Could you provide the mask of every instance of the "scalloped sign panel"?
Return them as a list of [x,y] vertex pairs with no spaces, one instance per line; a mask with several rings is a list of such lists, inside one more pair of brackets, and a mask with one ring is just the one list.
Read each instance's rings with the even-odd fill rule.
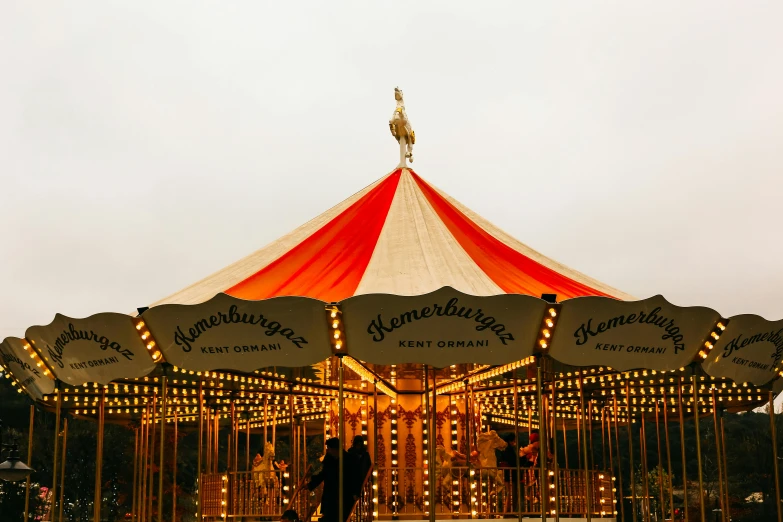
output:
[[101,313],[82,319],[74,319],[58,314],[48,326],[34,326],[27,329],[26,336],[52,369],[58,379],[71,385],[80,385],[86,382],[94,382],[106,385],[114,379],[142,377],[148,375],[156,366],[141,340],[130,316],[116,313]]
[[748,382],[758,386],[766,384],[776,376],[783,358],[783,321],[772,322],[755,315],[740,315],[731,318],[707,359],[702,365],[706,373],[715,377],[727,377],[738,383]]
[[318,363],[331,356],[328,325],[324,302],[306,297],[280,297],[259,301],[248,301],[221,294],[206,302],[198,305],[161,305],[148,310],[143,317],[168,362],[187,370],[200,371],[227,369],[251,372],[260,368],[273,366],[300,367]]
[[3,362],[26,393],[35,400],[41,399],[45,395],[53,393],[55,386],[54,379],[44,374],[45,367],[39,367],[34,359],[30,357],[30,352],[24,349],[26,341],[13,337],[7,337],[0,345],[0,356]]
[[431,293],[418,296],[400,296],[385,294],[371,294],[352,297],[340,303],[345,323],[347,353],[358,359],[376,364],[418,363],[441,367],[468,362],[497,365],[514,362],[531,356],[547,305],[544,301],[530,296],[509,294],[479,297],[467,295],[447,286]]
[[660,295],[641,301],[622,301],[601,297],[580,297],[563,302],[549,354],[562,363],[577,366],[607,366],[620,370],[643,368],[655,370],[674,370],[689,364],[697,354],[701,346],[720,318],[716,311],[703,307],[679,307],[671,304]]

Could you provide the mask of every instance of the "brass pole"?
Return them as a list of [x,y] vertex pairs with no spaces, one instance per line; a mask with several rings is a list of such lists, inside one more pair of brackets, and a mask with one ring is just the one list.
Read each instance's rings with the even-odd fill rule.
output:
[[[272,439],[271,441],[274,448],[276,448],[276,430],[278,414],[278,407],[274,404],[272,411],[273,411],[272,418]],[[339,438],[342,440],[342,437]]]
[[[34,425],[35,409],[34,405],[30,405],[28,438],[28,442],[27,463],[32,464],[33,434],[34,432]],[[25,502],[24,521],[27,522],[29,519],[29,507],[30,487],[31,481],[29,475],[26,479],[25,494]]]
[[246,448],[245,471],[251,471],[250,462],[250,454],[251,432],[251,418],[249,410],[248,412],[248,416],[246,424]]
[[[472,404],[469,399],[468,380],[464,380],[465,422],[466,455],[468,471],[468,477],[471,482],[473,481],[473,476],[471,473],[473,470],[471,455],[471,444],[470,440],[472,428],[471,424],[472,420],[471,409]],[[469,504],[469,508],[468,517],[473,520],[474,516],[474,510],[471,490],[469,490],[467,496]]]
[[665,493],[664,485],[662,451],[660,432],[660,424],[659,420],[660,408],[656,398],[655,407],[655,420],[656,436],[658,456],[659,493],[661,505],[662,517],[665,521],[666,516]]
[[[345,407],[344,402],[344,364],[341,356],[338,359],[338,375],[339,379],[338,386],[338,396],[339,420],[338,433],[340,445],[339,449],[338,476],[339,483],[338,486],[338,522],[345,522],[344,511],[344,475],[345,471],[344,452],[344,436],[345,426],[344,411]],[[274,436],[274,425],[273,427],[273,438]]]
[[142,432],[141,451],[139,457],[139,489],[137,493],[137,520],[141,522],[146,522],[146,489],[147,467],[146,458],[148,450],[149,422],[149,406],[145,406],[142,412]]
[[437,478],[438,471],[436,467],[437,461],[435,453],[437,440],[437,375],[436,370],[433,366],[432,371],[432,412],[428,421],[430,424],[430,446],[428,450],[429,458],[431,465],[430,476],[431,490],[431,511],[433,514],[433,521],[436,505],[436,500],[435,487],[438,483]]
[[427,434],[426,449],[427,447],[427,473],[429,486],[427,491],[429,504],[428,515],[428,521],[435,522],[435,494],[436,478],[434,472],[434,453],[432,450],[432,441],[435,436],[434,425],[431,421],[432,416],[431,405],[429,394],[429,387],[430,383],[429,374],[429,366],[425,364],[423,367],[424,377],[424,396],[425,404],[424,404]]
[[137,486],[138,474],[139,434],[139,428],[134,428],[134,461],[132,491],[132,500],[131,521],[134,522],[137,520],[137,494],[138,490]]
[[579,375],[579,383],[580,419],[580,431],[583,431],[582,438],[584,442],[582,445],[582,456],[584,476],[585,492],[586,520],[589,522],[592,520],[592,490],[590,480],[590,473],[587,449],[586,419],[585,416],[585,408],[584,385],[586,379],[581,372]]
[[173,447],[172,470],[172,522],[176,522],[177,506],[177,470],[178,464],[177,460],[178,440],[178,412],[176,408],[174,411],[173,438]]
[[602,405],[601,412],[600,422],[601,428],[601,432],[602,454],[602,469],[605,470],[607,469],[606,462],[606,457],[605,434],[605,409]]
[[779,472],[778,455],[775,415],[774,402],[774,394],[770,390],[769,395],[769,406],[770,424],[773,455],[773,465],[775,485],[775,496],[777,512],[777,518],[778,522],[783,522],[783,507],[780,500],[781,496],[781,492]]
[[556,375],[552,372],[550,409],[547,411],[551,418],[548,415],[548,425],[552,425],[552,448],[553,460],[552,467],[553,477],[552,482],[555,486],[552,490],[552,496],[554,499],[554,505],[550,507],[550,511],[554,508],[554,515],[555,522],[559,522],[560,510],[560,490],[561,486],[560,482],[557,446],[556,411]]
[[700,437],[699,420],[699,407],[698,388],[697,377],[694,369],[692,369],[692,385],[693,407],[694,422],[695,426],[698,475],[699,491],[699,501],[701,522],[706,522],[706,508],[704,500],[704,487]]
[[640,445],[642,472],[642,479],[644,491],[643,515],[643,519],[645,522],[649,522],[650,518],[651,504],[650,499],[647,458],[648,458],[646,430],[646,424],[644,412],[642,411],[640,416],[641,420],[641,425],[639,434],[640,438]]
[[265,448],[266,443],[269,441],[268,436],[268,394],[264,394],[264,426],[263,434],[264,440],[261,448]]
[[[605,415],[606,419],[607,441],[609,457],[609,470],[611,482],[612,486],[614,486],[614,458],[612,441],[611,418],[611,414]],[[612,513],[616,517],[617,510],[616,506],[613,506]],[[616,501],[617,495],[613,493],[612,498]],[[604,409],[605,413],[608,407],[605,407]],[[616,491],[616,487],[612,489]],[[618,460],[619,458],[619,452],[618,454]]]
[[720,432],[724,477],[724,483],[727,511],[726,517],[730,522],[731,518],[731,509],[729,492],[728,469],[728,464],[726,450],[724,427],[724,413],[722,409],[719,413]]
[[683,495],[684,522],[688,522],[688,502],[687,483],[686,460],[684,421],[684,411],[682,390],[684,385],[684,380],[680,376],[678,386],[678,406],[679,418],[680,440],[682,465]]
[[199,420],[198,425],[199,432],[198,433],[197,471],[197,521],[202,522],[202,491],[203,455],[204,433],[204,412],[203,389],[203,381],[199,380],[198,397],[198,416]]
[[[516,475],[516,491],[513,493],[516,495],[518,516],[519,522],[522,522],[522,501],[521,468],[520,463],[519,448],[517,447],[515,451],[516,461],[515,471]],[[518,381],[515,369],[513,376],[514,382],[514,435],[518,447],[519,441],[519,428],[518,409],[519,405],[518,388]]]
[[63,442],[62,445],[61,472],[59,495],[60,495],[59,502],[59,515],[58,517],[60,521],[64,520],[63,517],[64,497],[65,477],[67,451],[68,417],[67,419],[67,415],[64,421],[62,435]]
[[618,420],[619,412],[617,400],[617,389],[613,395],[614,419],[615,440],[617,449],[618,466],[617,470],[618,478],[618,486],[620,510],[622,520],[625,522],[624,501],[624,492],[622,478],[622,461],[619,443],[619,422]]
[[[542,520],[546,520],[548,511],[547,506],[549,497],[547,485],[546,481],[547,477],[547,456],[548,458],[547,445],[548,429],[547,429],[543,391],[544,385],[542,364],[544,360],[542,356],[537,362],[537,369],[536,386],[538,395],[537,399],[539,408],[538,416],[539,424],[539,466],[540,480],[539,484],[541,505],[541,514]],[[588,522],[590,522],[589,514],[588,516]]]
[[[154,471],[153,467],[154,461],[154,454],[156,431],[157,405],[157,394],[154,394],[153,397],[151,411],[150,436],[150,441],[148,463],[149,470],[148,475],[148,488],[146,501],[147,503],[146,511],[147,515],[147,519],[151,521],[153,516],[153,509],[154,475]],[[158,391],[156,387],[154,391]]]
[[289,393],[289,411],[290,433],[290,460],[288,470],[289,468],[289,499],[293,493],[294,486],[297,482],[297,469],[298,449],[295,434],[296,428],[294,414],[294,407],[295,401],[293,393]]
[[[373,384],[373,456],[372,460],[373,470],[373,497],[374,499],[378,497],[377,493],[378,489],[378,443],[378,393],[377,384],[378,380],[376,379]],[[373,508],[377,510],[377,506]]]
[[[51,505],[50,510],[52,522],[56,522],[57,485],[58,456],[59,450],[59,437],[55,436],[53,458],[53,473],[51,495]],[[57,387],[55,397],[56,404],[55,411],[55,434],[59,433],[60,427],[62,397],[59,382],[57,382]]]
[[100,401],[98,411],[98,432],[96,458],[95,471],[94,506],[94,521],[101,521],[102,487],[102,470],[103,448],[104,426],[104,420],[105,388],[101,388]]
[[211,408],[207,407],[205,412],[206,440],[205,453],[206,469],[205,473],[212,473],[212,461],[211,457],[212,449],[212,421]]
[[165,448],[167,443],[165,434],[165,430],[167,421],[167,376],[164,374],[161,378],[161,393],[160,406],[161,410],[160,419],[160,437],[158,483],[157,521],[162,521],[163,517],[163,502],[164,480],[165,456]]
[[626,393],[627,415],[627,424],[629,451],[629,461],[630,471],[632,511],[632,521],[636,522],[637,518],[637,509],[636,486],[634,463],[634,456],[632,430],[631,400],[630,387],[630,381],[626,381]]
[[673,473],[671,458],[670,438],[668,420],[668,410],[666,392],[664,388],[662,396],[663,400],[663,414],[664,418],[665,440],[668,470],[668,482],[667,486],[669,490],[670,510],[673,516],[674,511],[673,488],[673,481],[672,477]]
[[568,454],[567,432],[566,425],[566,414],[563,415],[563,420],[562,424],[563,428],[563,445],[564,451],[565,469],[569,469]]
[[718,482],[718,488],[719,490],[718,497],[720,501],[721,511],[721,521],[726,522],[726,510],[725,500],[723,496],[723,468],[721,460],[722,452],[721,453],[719,427],[717,407],[714,387],[712,387],[711,392],[714,432],[715,436]]

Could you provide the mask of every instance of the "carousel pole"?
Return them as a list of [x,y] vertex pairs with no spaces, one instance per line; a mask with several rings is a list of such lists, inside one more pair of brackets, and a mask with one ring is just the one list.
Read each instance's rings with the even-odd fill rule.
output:
[[727,522],[726,514],[727,510],[723,493],[723,471],[722,456],[720,440],[718,414],[714,387],[712,387],[711,392],[714,432],[715,432],[716,454],[718,473],[718,486],[721,511],[721,518],[722,522]]
[[555,522],[559,522],[560,510],[560,490],[558,456],[557,448],[556,409],[556,375],[552,372],[550,409],[548,411],[551,417],[548,424],[552,426],[552,449],[553,459],[552,468],[553,476],[552,483],[555,485],[552,492],[553,504],[550,508],[550,512],[553,508]]
[[135,522],[137,519],[137,489],[138,467],[139,441],[139,428],[134,428],[134,461],[132,489],[132,499],[131,522]]
[[297,465],[298,461],[298,448],[296,434],[296,429],[294,411],[295,402],[293,393],[289,393],[289,412],[290,434],[290,460],[288,468],[290,481],[289,482],[289,499],[293,494],[293,486],[298,483],[297,479],[298,475]]
[[137,520],[141,522],[146,522],[145,511],[146,502],[145,498],[146,486],[146,457],[148,449],[149,417],[149,406],[146,404],[142,411],[141,424],[141,436],[139,460],[139,469],[138,486],[136,507],[137,511]]
[[634,458],[632,430],[631,402],[630,391],[630,382],[626,381],[627,426],[629,450],[629,458],[631,489],[632,517],[632,521],[636,522],[637,518],[637,510],[636,487],[634,464]]
[[[522,522],[522,504],[521,499],[522,495],[521,474],[520,458],[519,453],[519,448],[515,449],[516,462],[515,466],[516,482],[516,490],[513,494],[516,496],[518,517],[519,522]],[[519,428],[518,409],[519,405],[517,373],[515,369],[513,374],[514,384],[514,434],[515,440],[519,445]]]
[[[468,478],[471,482],[472,486],[472,475],[473,469],[471,457],[471,445],[470,441],[471,431],[471,405],[469,401],[468,384],[468,380],[464,378],[464,390],[465,412],[465,424],[466,454],[466,458],[468,470]],[[469,518],[471,519],[475,518],[473,504],[473,495],[470,490],[468,493],[469,509]]]
[[172,522],[176,522],[177,504],[177,460],[178,438],[178,412],[175,408],[174,412],[173,439],[172,477]]
[[682,377],[679,378],[678,395],[678,407],[679,419],[680,441],[682,465],[683,495],[684,522],[688,522],[688,503],[687,484],[686,461],[686,453],[684,439],[685,439],[684,422],[684,414],[682,390],[684,383]]
[[697,378],[695,368],[692,368],[692,380],[693,411],[696,437],[697,465],[698,469],[699,494],[700,518],[701,522],[706,522],[706,507],[704,501],[704,487],[702,463],[700,434],[699,423],[699,409],[698,386]]
[[565,469],[569,469],[568,456],[567,432],[566,427],[566,414],[563,415],[563,420],[562,424],[563,428],[563,445],[564,451]]
[[339,448],[338,473],[339,484],[338,485],[338,518],[339,522],[345,521],[344,512],[344,475],[345,471],[344,452],[344,430],[345,426],[344,411],[344,365],[342,355],[338,359],[338,400],[339,416],[338,434],[340,446]]
[[51,504],[50,509],[51,517],[53,522],[56,520],[57,486],[58,453],[59,451],[59,437],[56,435],[59,433],[61,421],[61,408],[62,398],[59,381],[56,381],[56,390],[55,399],[56,403],[55,412],[55,436],[53,456],[53,473],[51,493]]
[[668,412],[667,399],[665,387],[662,394],[663,410],[665,437],[665,441],[667,461],[668,471],[668,480],[667,485],[669,493],[669,499],[670,503],[669,508],[673,515],[674,511],[673,488],[673,481],[672,477],[673,473],[671,458],[671,453],[669,429],[668,418]]
[[[154,452],[156,432],[157,404],[157,394],[154,393],[151,407],[150,432],[148,463],[148,471],[147,488],[145,502],[147,503],[146,512],[147,520],[151,521],[153,516],[152,505],[154,488],[154,472],[153,468],[154,460]],[[154,388],[155,392],[157,392],[157,388]]]
[[601,416],[600,420],[601,426],[601,432],[602,454],[602,469],[607,470],[606,463],[606,457],[605,434],[605,409],[602,405],[601,412]]
[[580,372],[579,379],[579,391],[580,411],[579,430],[583,432],[582,437],[583,442],[582,447],[582,460],[584,476],[584,484],[586,520],[589,522],[592,520],[592,501],[591,497],[592,489],[590,483],[590,473],[587,448],[586,419],[585,414],[584,380],[586,380]]
[[[34,405],[30,405],[28,438],[28,445],[27,462],[32,463],[32,455],[33,441],[34,425],[35,409]],[[29,501],[31,481],[29,475],[26,479],[25,492],[25,500],[24,521],[27,522],[29,519]]]
[[771,434],[773,458],[773,463],[775,487],[775,496],[777,512],[777,518],[778,522],[783,522],[783,507],[781,504],[781,492],[779,472],[777,440],[774,403],[774,395],[772,391],[769,391],[769,398],[770,432]]
[[[622,461],[619,442],[619,427],[618,420],[619,412],[616,393],[613,393],[613,399],[614,421],[615,440],[617,451],[618,466],[617,470],[618,480],[618,489],[620,500],[619,502],[620,506],[620,512],[622,520],[625,522],[624,502],[623,493],[624,492],[622,480]],[[610,452],[611,450],[611,443],[610,445]]]
[[64,497],[65,479],[65,475],[67,452],[68,417],[65,417],[64,422],[62,435],[63,439],[61,465],[61,473],[59,495],[60,495],[59,502],[59,514],[58,518],[61,522],[63,519]]
[[639,431],[640,441],[640,454],[642,469],[642,479],[644,491],[643,514],[643,520],[646,522],[650,522],[651,508],[649,485],[649,480],[648,465],[647,461],[648,457],[646,430],[646,424],[644,412],[642,411],[640,416],[641,420],[640,433]]
[[263,416],[264,423],[263,436],[264,440],[263,441],[262,448],[264,448],[269,439],[268,438],[268,394],[264,394],[264,418]]
[[427,364],[423,365],[424,377],[425,418],[427,419],[427,473],[429,486],[427,491],[429,504],[428,519],[431,522],[435,522],[435,487],[436,483],[434,471],[434,454],[432,446],[433,437],[435,436],[434,429],[434,425],[431,421],[432,416],[429,392],[430,379],[429,378],[429,368]]
[[248,411],[248,417],[246,423],[246,448],[245,471],[251,471],[250,462],[250,453],[251,431],[251,418],[250,411]]
[[663,454],[661,445],[660,428],[659,418],[660,410],[658,401],[656,399],[655,406],[655,422],[658,458],[659,492],[661,505],[660,503],[663,520],[666,516],[665,491],[664,488],[663,463]]
[[[378,439],[379,435],[378,426],[378,398],[377,379],[375,379],[373,385],[373,454],[372,458],[373,472],[373,497],[378,499],[378,482],[379,478],[378,467]],[[373,509],[378,509],[376,504]]]
[[167,420],[167,376],[164,366],[164,374],[161,378],[161,398],[160,402],[161,406],[160,425],[160,441],[159,460],[158,483],[157,521],[162,521],[163,517],[163,502],[164,480],[165,454],[166,441],[165,436],[165,431]]
[[[612,484],[614,487],[614,458],[612,440],[611,417],[611,413],[607,413],[606,416],[607,441],[609,457],[609,468],[610,478],[612,478]],[[612,508],[612,515],[616,515],[617,511],[616,500],[616,493],[613,493],[612,497],[616,504]],[[617,488],[613,488],[613,492],[617,492]],[[609,408],[606,405],[605,411]],[[618,451],[618,460],[620,457]],[[621,508],[622,506],[622,500],[621,502]]]
[[724,483],[727,511],[727,520],[731,521],[731,512],[729,491],[728,470],[728,464],[726,450],[724,426],[724,412],[721,408],[719,415],[720,433],[722,454],[724,478]]
[[203,463],[204,423],[203,384],[203,380],[200,379],[198,391],[198,441],[197,464],[197,521],[202,522],[202,491],[201,487],[202,483],[202,475],[203,471],[202,467]]
[[543,356],[537,360],[537,377],[536,386],[538,395],[537,399],[539,406],[539,468],[540,478],[539,489],[541,504],[541,512],[542,520],[546,520],[548,511],[547,507],[549,498],[546,483],[547,478],[548,440],[547,441],[549,432],[547,426],[546,410],[544,400],[544,374],[542,366],[545,360]]
[[98,433],[95,470],[94,507],[94,521],[99,522],[101,519],[102,489],[102,472],[103,450],[104,428],[105,398],[106,388],[101,388],[100,401],[98,411]]
[[435,514],[436,502],[435,485],[438,485],[437,476],[438,471],[436,467],[437,463],[436,455],[437,439],[437,375],[436,370],[433,366],[432,371],[432,413],[428,422],[431,423],[429,458],[432,468],[430,472],[431,492],[431,511]]

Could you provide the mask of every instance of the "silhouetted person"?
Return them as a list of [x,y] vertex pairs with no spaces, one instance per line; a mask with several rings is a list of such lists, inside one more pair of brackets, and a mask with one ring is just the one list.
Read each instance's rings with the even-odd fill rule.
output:
[[370,456],[363,436],[358,435],[354,437],[352,447],[347,451],[356,459],[357,469],[359,473],[358,478],[359,484],[362,485],[366,479],[367,475],[372,468],[372,461]]
[[313,476],[307,486],[308,490],[313,491],[321,482],[325,483],[321,502],[322,522],[339,522],[339,453],[343,451],[344,466],[343,483],[343,522],[348,519],[354,504],[359,497],[361,486],[357,479],[359,472],[355,457],[341,449],[340,439],[332,438],[326,441],[326,451],[321,472]]

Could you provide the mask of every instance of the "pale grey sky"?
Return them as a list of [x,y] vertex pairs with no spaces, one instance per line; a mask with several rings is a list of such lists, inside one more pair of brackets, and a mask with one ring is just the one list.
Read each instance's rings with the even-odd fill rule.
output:
[[420,175],[543,254],[641,298],[660,293],[678,305],[709,305],[723,314],[756,313],[771,319],[783,319],[783,244],[780,231],[783,190],[783,39],[781,2],[339,2],[114,2],[105,0],[70,3],[11,1],[0,3],[0,187],[3,216],[0,239],[0,336],[22,335],[29,325],[49,323],[56,311],[76,317],[104,311],[126,312],[174,292],[281,236],[388,172],[396,165],[398,150],[386,124],[394,106],[393,86],[401,86],[417,137],[414,168]]

